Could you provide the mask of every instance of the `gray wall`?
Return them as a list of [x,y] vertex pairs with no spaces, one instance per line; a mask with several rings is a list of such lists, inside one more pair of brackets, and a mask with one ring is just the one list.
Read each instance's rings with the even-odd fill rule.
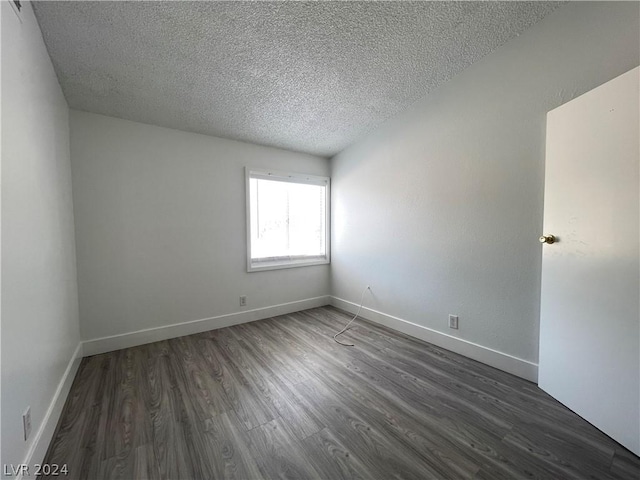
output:
[[[542,231],[545,129],[545,112],[639,65],[639,3],[587,2],[565,6],[448,82],[405,113],[392,120],[332,159],[333,207],[332,295],[358,303],[362,288],[369,283],[373,291],[366,304],[373,309],[532,362],[537,362],[539,323],[541,248],[537,240]],[[460,315],[460,330],[447,329],[448,313]]]
[[[323,158],[137,123],[93,114],[71,111],[71,138],[82,339],[92,339],[201,319],[327,295],[329,291],[329,265],[250,273],[246,272],[245,188],[244,167],[261,167],[322,175],[329,174],[329,162]],[[239,307],[239,295],[248,295],[248,307]]]
[[[69,145],[68,108],[59,86],[30,5],[25,2],[20,22],[8,2],[1,2],[2,28],[2,196],[1,204],[2,238],[1,378],[2,388],[2,464],[18,464],[24,460],[37,435],[55,392],[79,342],[77,290]],[[32,412],[32,432],[28,442],[23,441],[22,414],[29,404]]]

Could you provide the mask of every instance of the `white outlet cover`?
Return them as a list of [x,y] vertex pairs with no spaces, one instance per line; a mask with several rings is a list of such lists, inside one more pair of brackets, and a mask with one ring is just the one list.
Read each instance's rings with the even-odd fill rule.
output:
[[22,22],[22,18],[21,17],[22,13],[21,10],[25,8],[24,2],[21,2],[21,6],[20,9],[19,9],[17,4],[12,0],[8,0],[14,12],[20,21],[21,22]]
[[24,438],[25,442],[29,437],[31,432],[31,416],[30,407],[28,407],[23,414],[23,424]]
[[458,329],[458,316],[456,315],[449,315],[449,327],[453,329]]

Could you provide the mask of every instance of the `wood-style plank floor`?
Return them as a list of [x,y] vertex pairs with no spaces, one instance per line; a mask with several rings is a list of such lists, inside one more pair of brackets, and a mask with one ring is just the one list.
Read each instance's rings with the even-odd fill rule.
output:
[[352,317],[334,308],[326,307],[85,358],[80,367],[44,463],[67,464],[71,479],[443,479],[640,479],[640,459],[628,451],[529,382],[429,344],[359,319],[343,338],[357,346],[346,348],[335,343],[331,336]]

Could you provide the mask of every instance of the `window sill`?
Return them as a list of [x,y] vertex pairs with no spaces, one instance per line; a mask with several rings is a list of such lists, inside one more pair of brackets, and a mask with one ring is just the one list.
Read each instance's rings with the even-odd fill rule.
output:
[[330,264],[330,259],[325,257],[314,259],[299,259],[289,260],[291,259],[284,260],[258,261],[254,261],[249,264],[247,270],[249,272],[253,272],[301,267],[308,266]]

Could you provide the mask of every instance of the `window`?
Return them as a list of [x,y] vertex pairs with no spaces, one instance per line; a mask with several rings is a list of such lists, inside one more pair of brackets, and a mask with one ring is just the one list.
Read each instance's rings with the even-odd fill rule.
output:
[[253,271],[323,264],[329,263],[329,216],[330,180],[325,177],[246,169],[247,195],[247,221],[248,271]]

